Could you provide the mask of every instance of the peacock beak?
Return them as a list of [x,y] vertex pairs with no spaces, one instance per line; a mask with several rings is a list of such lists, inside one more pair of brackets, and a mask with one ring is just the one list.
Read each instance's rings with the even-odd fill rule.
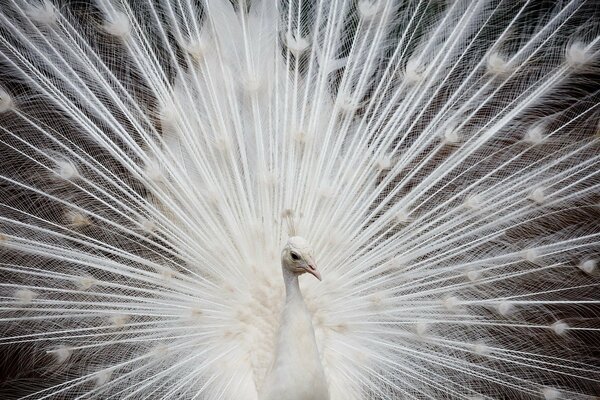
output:
[[322,280],[321,275],[317,270],[314,264],[307,264],[307,266],[306,271],[313,275],[314,276],[320,281]]

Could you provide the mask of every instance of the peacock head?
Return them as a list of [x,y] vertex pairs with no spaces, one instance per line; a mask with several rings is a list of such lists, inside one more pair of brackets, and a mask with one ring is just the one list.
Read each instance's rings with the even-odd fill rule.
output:
[[321,281],[321,277],[319,271],[317,271],[315,262],[312,253],[312,249],[307,240],[299,236],[291,236],[288,240],[282,251],[282,267],[287,270],[297,275],[300,275],[307,272],[311,274]]

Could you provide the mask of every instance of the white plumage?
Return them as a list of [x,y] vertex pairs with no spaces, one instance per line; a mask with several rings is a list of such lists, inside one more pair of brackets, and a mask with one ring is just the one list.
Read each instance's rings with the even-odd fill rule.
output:
[[318,348],[316,342],[310,314],[307,309],[300,290],[298,278],[300,274],[308,272],[321,280],[320,274],[316,270],[314,259],[310,245],[302,237],[294,236],[289,239],[282,253],[282,269],[286,293],[286,297],[279,326],[278,334],[273,363],[260,389],[259,399],[270,400],[284,399],[295,400],[328,400],[329,396],[327,384]]
[[[599,63],[598,8],[594,1],[482,1],[208,0],[67,2],[60,0],[0,0],[0,350],[7,361],[0,375],[0,398],[197,399],[402,399],[592,398],[600,392],[598,359],[600,224]],[[289,238],[285,221],[293,223],[299,237]],[[303,271],[323,277],[323,281],[296,276]]]

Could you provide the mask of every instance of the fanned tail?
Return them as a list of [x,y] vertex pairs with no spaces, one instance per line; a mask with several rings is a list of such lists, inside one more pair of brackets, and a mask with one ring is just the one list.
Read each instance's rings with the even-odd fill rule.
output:
[[598,62],[599,58],[598,11],[592,1],[574,0],[546,6],[526,1],[281,1],[276,6],[266,1],[96,2],[59,6],[60,2],[5,0],[0,3],[0,257],[0,345],[6,354],[29,355],[31,367],[20,379],[9,375],[0,387],[9,396],[31,398],[159,398],[254,399],[271,362],[283,294],[278,253],[288,234],[286,218],[312,243],[324,282],[302,282],[333,399],[392,398],[569,398],[597,393],[598,281],[600,175]]

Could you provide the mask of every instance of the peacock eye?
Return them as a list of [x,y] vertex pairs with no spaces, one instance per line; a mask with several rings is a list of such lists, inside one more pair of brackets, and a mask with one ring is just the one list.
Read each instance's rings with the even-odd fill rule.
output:
[[299,260],[300,258],[300,257],[297,253],[293,252],[291,252],[291,258],[294,260]]

